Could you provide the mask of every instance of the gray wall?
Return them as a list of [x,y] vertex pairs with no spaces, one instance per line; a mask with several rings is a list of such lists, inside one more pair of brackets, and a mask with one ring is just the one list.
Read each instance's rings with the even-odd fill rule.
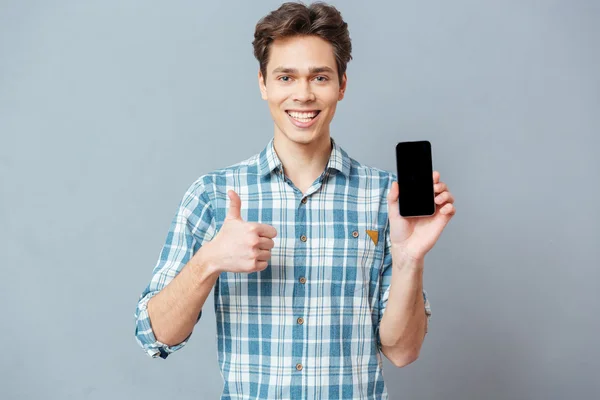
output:
[[[0,237],[1,254],[0,305],[0,385],[3,399],[109,399],[218,398],[222,385],[217,363],[212,295],[187,347],[167,360],[150,360],[135,343],[133,314],[139,293],[149,280],[170,221],[187,186],[202,173],[240,161],[261,150],[273,133],[267,105],[260,100],[251,48],[254,23],[279,2],[106,1],[5,1],[0,2]],[[589,399],[600,393],[599,296],[599,181],[600,83],[599,68],[600,6],[595,1],[387,1],[337,1],[353,37],[354,59],[349,65],[349,87],[332,126],[332,135],[355,158],[367,164],[394,171],[393,147],[397,141],[427,138],[434,144],[434,164],[455,195],[458,213],[426,260],[425,283],[433,308],[432,324],[419,361],[399,370],[386,361],[385,376],[392,399]]]

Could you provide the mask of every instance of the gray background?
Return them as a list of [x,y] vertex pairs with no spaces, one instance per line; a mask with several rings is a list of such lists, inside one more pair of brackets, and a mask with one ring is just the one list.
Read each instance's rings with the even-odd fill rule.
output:
[[[0,2],[0,216],[1,274],[0,285],[0,397],[8,399],[163,399],[167,396],[190,399],[217,399],[223,386],[218,368],[212,295],[187,347],[167,360],[150,360],[135,343],[133,314],[138,297],[148,281],[183,191],[201,174],[242,160],[261,150],[274,132],[267,105],[260,99],[251,44],[255,22],[280,2],[106,1],[5,1]],[[332,126],[332,136],[355,158],[367,164],[394,171],[393,145],[400,140],[431,139],[435,165],[455,196],[458,213],[426,259],[425,283],[433,308],[432,323],[419,360],[400,370],[385,362],[385,377],[392,399],[590,399],[600,393],[599,296],[599,164],[597,156],[600,126],[600,5],[593,1],[385,1],[336,1],[349,25],[355,52],[348,69],[349,87]]]

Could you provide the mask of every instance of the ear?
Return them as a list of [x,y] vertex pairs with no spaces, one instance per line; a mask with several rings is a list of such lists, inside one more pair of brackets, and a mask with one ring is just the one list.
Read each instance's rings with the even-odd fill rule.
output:
[[345,92],[347,85],[347,77],[346,73],[344,73],[342,79],[342,83],[341,83],[339,92],[338,101],[341,101],[344,97]]
[[263,100],[267,100],[268,99],[266,86],[264,77],[263,77],[262,73],[259,68],[258,75],[258,79],[259,87],[261,94],[261,96]]

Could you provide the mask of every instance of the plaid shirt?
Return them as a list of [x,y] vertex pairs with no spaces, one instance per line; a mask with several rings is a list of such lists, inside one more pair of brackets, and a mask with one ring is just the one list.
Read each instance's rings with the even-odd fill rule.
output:
[[[332,139],[332,151],[327,166],[304,195],[285,175],[271,139],[263,150],[245,161],[202,176],[188,188],[173,220],[150,283],[141,294],[135,314],[137,342],[151,357],[165,357],[184,346],[187,340],[175,346],[168,346],[157,341],[153,333],[146,308],[148,300],[168,284],[202,245],[213,238],[222,225],[229,209],[228,189],[236,190],[242,202],[241,215],[244,220],[269,224],[278,229],[269,265],[265,270],[249,274],[222,272],[214,286],[214,304],[217,327],[218,360],[224,380],[222,399],[388,399],[383,377],[379,326],[387,304],[392,272],[386,196],[396,176],[392,173],[363,165],[353,159]],[[427,294],[423,291],[427,316],[431,315]]]

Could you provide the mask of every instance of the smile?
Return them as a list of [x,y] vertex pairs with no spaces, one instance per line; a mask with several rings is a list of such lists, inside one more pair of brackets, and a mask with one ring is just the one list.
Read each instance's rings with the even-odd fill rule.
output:
[[319,110],[315,111],[302,112],[292,111],[286,111],[289,116],[301,122],[308,122],[317,116],[320,112]]
[[320,113],[320,110],[306,111],[301,111],[287,110],[286,112],[290,118],[290,119],[294,125],[300,128],[306,128],[312,125],[315,120]]

